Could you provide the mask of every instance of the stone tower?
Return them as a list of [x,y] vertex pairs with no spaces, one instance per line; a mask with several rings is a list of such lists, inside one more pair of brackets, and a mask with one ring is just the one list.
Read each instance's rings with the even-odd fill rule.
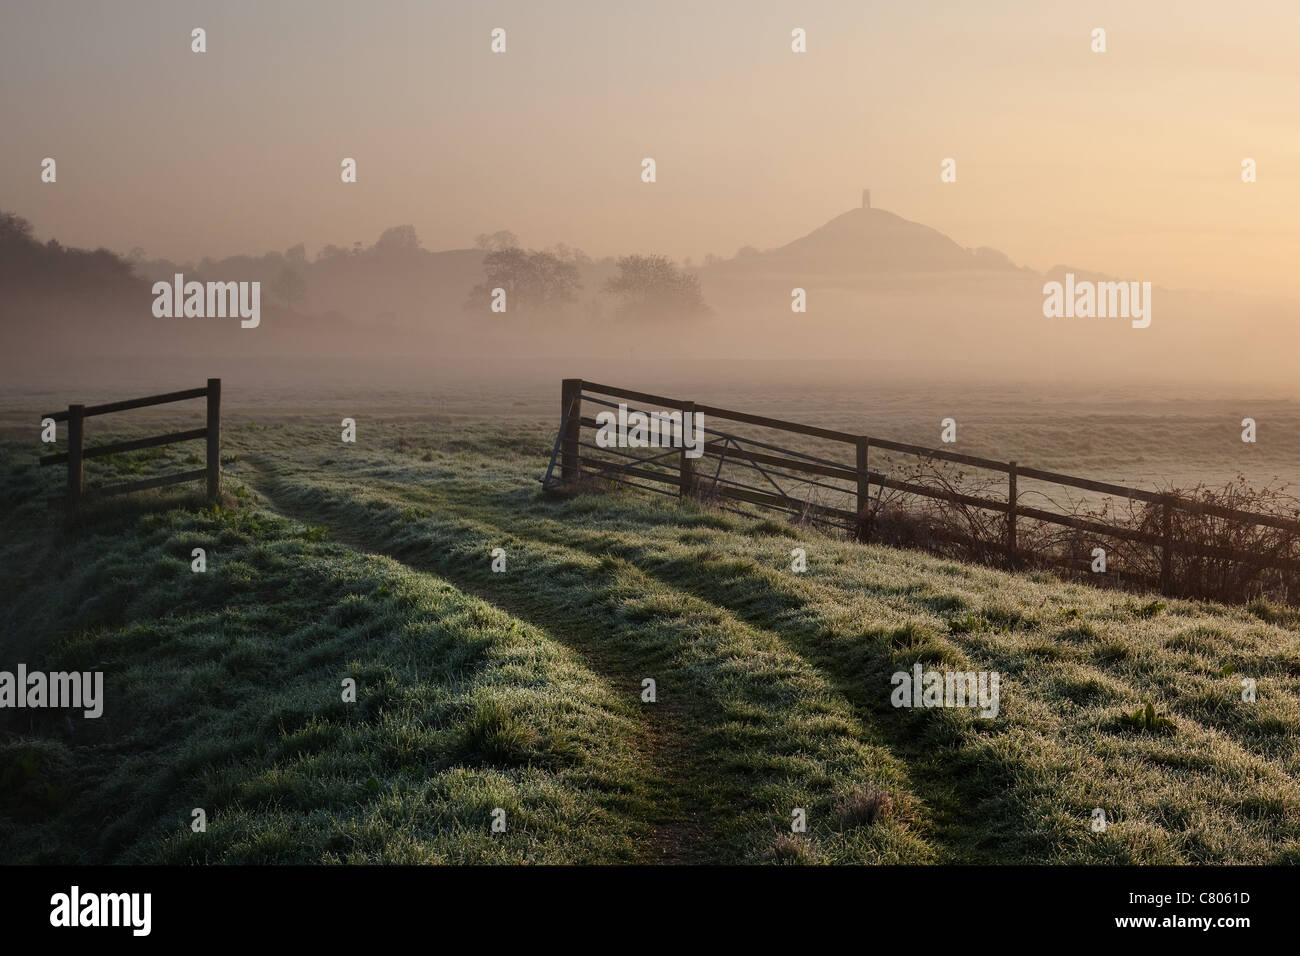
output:
[[871,209],[870,196],[870,189],[863,189],[862,194],[862,209]]

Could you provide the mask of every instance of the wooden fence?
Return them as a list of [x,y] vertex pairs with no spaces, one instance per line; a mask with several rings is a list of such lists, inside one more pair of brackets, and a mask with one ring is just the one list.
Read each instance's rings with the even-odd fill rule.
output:
[[[1036,522],[1068,529],[1082,542],[1101,538],[1145,546],[1158,556],[1158,572],[1140,582],[1170,594],[1182,591],[1174,577],[1175,558],[1190,577],[1196,562],[1232,562],[1283,571],[1288,601],[1295,597],[1300,561],[1294,552],[1300,521],[1276,515],[1253,513],[1167,493],[1123,486],[954,452],[822,428],[576,379],[562,382],[561,422],[544,485],[580,486],[583,481],[609,479],[668,495],[705,497],[729,511],[728,501],[784,512],[817,524],[838,527],[864,540],[871,539],[880,496],[886,489],[997,516],[997,538],[976,541],[946,528],[927,528],[927,534],[967,539],[964,543],[1016,566],[1031,561],[1080,568],[1079,554],[1069,559],[1030,551],[1021,546],[1021,523]],[[702,456],[691,460],[683,447],[635,449],[602,446],[584,439],[583,430],[599,427],[589,408],[617,410],[619,403],[647,415],[680,412],[704,416]],[[968,494],[946,483],[936,485],[871,469],[881,456],[958,464],[985,476],[984,487],[1005,487],[1005,494]],[[1061,509],[1047,487],[1070,489],[1146,504],[1146,519],[1136,525],[1110,523]],[[1189,516],[1220,520],[1244,527],[1275,529],[1275,545],[1266,553],[1194,540]],[[814,454],[716,427],[715,422],[755,426],[777,437],[785,433],[813,440],[828,451]],[[738,469],[753,476],[752,483],[738,477]]]
[[[206,478],[208,499],[216,501],[221,491],[220,440],[220,411],[221,379],[209,379],[205,387],[91,406],[71,404],[66,411],[47,414],[44,418],[68,422],[68,452],[42,456],[40,466],[67,463],[67,505],[75,511],[87,495],[97,497],[126,493]],[[83,460],[197,439],[206,439],[206,468],[140,480],[86,491],[83,476]],[[89,417],[139,408],[189,400],[206,397],[207,425],[202,428],[84,448],[84,420]]]

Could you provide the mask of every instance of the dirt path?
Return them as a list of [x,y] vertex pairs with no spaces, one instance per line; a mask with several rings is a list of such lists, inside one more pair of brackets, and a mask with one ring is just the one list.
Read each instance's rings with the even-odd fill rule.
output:
[[[971,790],[949,764],[956,755],[950,748],[937,748],[934,740],[911,740],[915,732],[897,712],[879,707],[879,693],[866,691],[862,674],[846,669],[845,664],[809,637],[808,628],[783,628],[725,586],[700,577],[698,570],[664,561],[640,569],[646,575],[729,613],[756,632],[772,637],[802,659],[833,686],[836,692],[849,702],[862,725],[871,731],[871,742],[889,751],[906,766],[912,791],[919,800],[928,823],[926,831],[951,863],[989,862],[1005,851],[1006,841],[989,841],[982,800],[986,795]],[[584,551],[594,557],[609,551],[608,539],[570,526],[557,524],[553,529],[531,529],[532,540]],[[508,527],[511,513],[491,505],[475,505],[473,516]],[[1030,828],[1031,808],[999,806],[1000,812],[1020,822],[1012,828],[1021,834]],[[437,500],[439,507],[454,514],[462,510],[453,501]],[[436,500],[436,494],[421,488],[421,499]],[[800,605],[805,615],[816,614],[814,609],[801,601]]]
[[[252,472],[245,476],[273,510],[285,517],[325,527],[331,538],[355,550],[385,556],[421,573],[430,574],[538,629],[550,638],[578,653],[587,665],[617,693],[639,694],[642,668],[636,668],[636,659],[609,646],[603,635],[580,620],[579,616],[527,596],[486,588],[467,577],[448,574],[448,569],[384,547],[357,529],[329,523],[323,516],[300,507],[291,507],[275,486],[274,466],[256,455],[245,460]],[[658,809],[652,841],[643,854],[645,863],[670,864],[711,862],[708,836],[710,811],[695,797],[700,769],[684,734],[682,706],[666,700],[643,712],[637,741],[647,761],[646,780],[655,792],[654,803]]]

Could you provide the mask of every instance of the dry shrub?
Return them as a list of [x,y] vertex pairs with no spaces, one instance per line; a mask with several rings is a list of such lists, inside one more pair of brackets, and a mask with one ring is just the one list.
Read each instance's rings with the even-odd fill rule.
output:
[[842,797],[837,807],[837,812],[846,826],[870,826],[893,815],[895,808],[895,800],[889,793],[871,788],[862,788]]

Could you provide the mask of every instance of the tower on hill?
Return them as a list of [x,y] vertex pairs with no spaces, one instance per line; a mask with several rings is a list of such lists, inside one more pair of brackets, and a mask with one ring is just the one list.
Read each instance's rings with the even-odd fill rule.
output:
[[862,209],[871,209],[870,196],[870,189],[863,189],[862,194]]

